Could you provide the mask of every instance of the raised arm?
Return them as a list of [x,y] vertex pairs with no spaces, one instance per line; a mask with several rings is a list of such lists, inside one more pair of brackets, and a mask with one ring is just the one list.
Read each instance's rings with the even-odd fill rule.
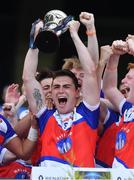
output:
[[[37,69],[38,63],[38,56],[39,50],[37,48],[33,49],[29,48],[29,49],[26,55],[24,64],[23,75],[23,81],[26,93],[27,98],[29,105],[31,111],[35,114],[43,107],[45,103],[44,102],[44,98],[41,86],[39,82],[37,81],[35,77]],[[38,33],[41,27],[42,29],[43,25],[42,21],[41,20],[35,27],[35,38]]]
[[69,25],[70,29],[70,34],[75,45],[82,67],[84,71],[84,75],[82,88],[83,96],[84,101],[85,101],[89,104],[93,106],[99,103],[99,90],[97,80],[96,70],[96,66],[89,53],[86,47],[81,40],[78,35],[78,31],[80,24],[78,21],[73,21],[75,20],[71,21]]
[[121,40],[116,40],[118,41],[114,41],[112,45],[113,54],[110,57],[105,70],[103,81],[103,85],[104,93],[109,100],[114,106],[117,111],[120,112],[120,111],[119,107],[121,102],[124,98],[124,97],[120,91],[118,90],[117,85],[118,68],[118,66],[120,55],[121,55],[125,54],[127,50],[124,48],[126,48],[126,44],[125,42]]
[[90,53],[91,57],[95,63],[96,65],[97,66],[99,58],[99,53],[98,42],[97,38],[95,25],[94,16],[92,13],[85,12],[81,12],[79,16],[80,17],[80,21],[84,26],[85,24],[86,30],[86,34],[88,38],[87,46],[88,50]]
[[102,78],[104,70],[108,60],[109,60],[110,57],[112,53],[112,50],[111,46],[107,45],[103,46],[101,46],[100,51],[100,57],[97,69],[98,82],[100,90],[101,90],[102,79],[103,77]]

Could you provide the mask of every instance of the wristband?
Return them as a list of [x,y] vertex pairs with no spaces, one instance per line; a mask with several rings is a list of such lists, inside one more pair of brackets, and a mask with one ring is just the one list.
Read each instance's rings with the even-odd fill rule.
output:
[[29,140],[34,142],[37,141],[38,137],[38,133],[37,129],[35,129],[31,127],[28,134],[28,137],[27,137]]
[[87,36],[92,36],[96,34],[96,31],[89,31],[87,30],[86,32]]

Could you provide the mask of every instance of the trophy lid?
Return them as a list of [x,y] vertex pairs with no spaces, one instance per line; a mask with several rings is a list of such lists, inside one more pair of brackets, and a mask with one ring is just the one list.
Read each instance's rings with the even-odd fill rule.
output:
[[[47,24],[49,24],[49,28],[50,28],[50,24],[53,25],[52,29],[55,28],[58,24],[59,26],[59,24],[63,19],[67,17],[67,16],[63,11],[59,10],[52,10],[48,12],[47,12],[44,17],[44,22],[47,27]],[[55,23],[55,27],[54,26]]]

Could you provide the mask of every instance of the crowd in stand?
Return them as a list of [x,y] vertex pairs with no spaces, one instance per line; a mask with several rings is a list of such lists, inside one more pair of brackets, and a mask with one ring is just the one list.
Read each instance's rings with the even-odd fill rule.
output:
[[[68,169],[71,167],[85,167],[92,168],[96,167],[113,168],[134,168],[134,159],[132,154],[134,150],[134,135],[133,131],[134,119],[134,63],[128,63],[128,71],[122,80],[119,89],[117,85],[118,67],[119,61],[123,55],[127,53],[131,56],[134,56],[134,35],[127,34],[125,40],[116,40],[110,45],[106,45],[99,48],[96,32],[94,14],[86,12],[81,12],[79,16],[79,21],[71,20],[68,24],[68,28],[69,32],[78,54],[78,57],[72,57],[65,59],[61,70],[53,71],[49,70],[45,66],[43,70],[38,72],[38,63],[39,49],[32,45],[28,50],[25,58],[22,77],[23,81],[23,85],[20,92],[20,85],[13,83],[7,87],[2,108],[0,115],[0,178],[29,179],[32,166],[56,167],[60,167]],[[79,32],[80,22],[86,27],[87,41],[87,47],[82,41],[79,36]],[[43,20],[38,20],[34,25],[34,40],[43,26]],[[26,102],[26,107],[21,113],[17,113],[23,106]]]

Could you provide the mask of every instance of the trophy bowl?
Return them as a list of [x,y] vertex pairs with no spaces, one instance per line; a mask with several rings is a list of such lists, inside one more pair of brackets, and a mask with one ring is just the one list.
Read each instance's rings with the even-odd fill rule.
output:
[[52,10],[48,12],[47,12],[45,16],[44,17],[44,22],[43,20],[44,25],[43,27],[37,36],[35,40],[35,44],[38,49],[46,53],[52,53],[56,51],[59,48],[60,44],[60,35],[67,31],[68,27],[67,23],[73,19],[73,17],[71,16],[67,16],[63,11],[57,10]]
[[35,46],[41,51],[46,53],[50,53],[54,52],[58,49],[60,45],[60,41],[59,38],[54,32],[47,30],[48,31],[43,31],[38,34],[35,40]]

